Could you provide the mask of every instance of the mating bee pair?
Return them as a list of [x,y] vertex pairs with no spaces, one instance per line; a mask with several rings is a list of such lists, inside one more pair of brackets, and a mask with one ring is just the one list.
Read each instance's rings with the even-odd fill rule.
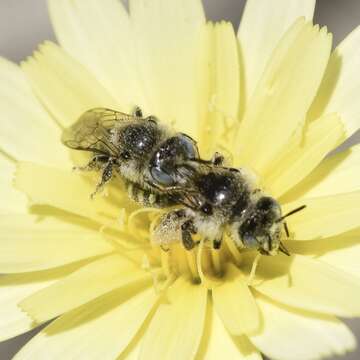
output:
[[72,149],[88,151],[93,154],[89,163],[81,169],[86,170],[96,170],[101,172],[101,179],[96,188],[94,195],[116,174],[124,180],[130,198],[144,206],[167,208],[175,205],[181,207],[175,210],[169,210],[160,220],[154,230],[154,241],[163,247],[175,241],[181,241],[186,249],[191,250],[195,244],[193,237],[196,234],[211,242],[216,249],[220,248],[224,233],[227,232],[237,246],[258,250],[261,254],[273,255],[280,251],[289,254],[280,240],[283,226],[288,236],[288,231],[284,218],[304,208],[298,208],[283,217],[278,202],[255,187],[244,169],[236,169],[223,166],[223,156],[216,153],[210,161],[200,158],[196,142],[185,134],[175,132],[152,116],[144,117],[140,109],[136,108],[132,115],[104,108],[97,108],[85,112],[75,124],[64,131],[62,138],[63,143]]

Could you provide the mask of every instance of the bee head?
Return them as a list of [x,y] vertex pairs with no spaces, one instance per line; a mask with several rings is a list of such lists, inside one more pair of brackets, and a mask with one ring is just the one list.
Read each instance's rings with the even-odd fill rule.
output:
[[234,223],[231,228],[232,236],[237,243],[247,248],[257,249],[261,253],[265,255],[272,255],[276,254],[280,246],[280,239],[282,223],[277,220],[281,217],[281,210],[280,206],[276,200],[267,196],[263,196],[258,199],[252,208],[247,211],[242,219]]

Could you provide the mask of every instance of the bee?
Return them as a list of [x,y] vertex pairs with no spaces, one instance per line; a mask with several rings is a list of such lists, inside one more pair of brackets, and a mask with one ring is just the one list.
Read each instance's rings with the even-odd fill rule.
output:
[[64,131],[62,137],[63,144],[72,149],[90,152],[92,156],[87,165],[77,168],[80,170],[101,172],[101,177],[92,196],[98,192],[117,174],[124,180],[130,198],[144,206],[165,207],[179,202],[180,195],[187,186],[191,174],[186,165],[188,160],[197,161],[197,159],[203,163],[219,164],[223,161],[221,155],[216,153],[212,160],[206,161],[199,159],[199,154],[196,142],[190,137],[182,133],[176,133],[153,116],[144,117],[140,108],[136,107],[132,115],[105,108],[95,108],[86,112],[71,126]]
[[62,143],[72,149],[86,151],[92,154],[90,161],[80,170],[101,171],[101,177],[92,196],[101,190],[115,175],[119,175],[124,181],[130,198],[143,206],[166,208],[174,205],[178,208],[166,211],[153,231],[152,240],[163,248],[175,241],[180,241],[187,250],[192,250],[197,243],[192,239],[198,234],[216,249],[220,249],[224,233],[228,233],[238,248],[256,249],[263,255],[274,255],[279,252],[290,255],[281,241],[282,229],[289,235],[285,218],[305,208],[305,206],[295,209],[286,215],[282,215],[280,204],[255,186],[249,173],[243,168],[237,169],[223,166],[224,157],[216,152],[210,160],[201,159],[195,140],[185,134],[175,132],[153,116],[144,117],[140,108],[137,107],[132,115],[105,108],[97,108],[85,112],[74,125],[65,130],[62,136]]
[[163,248],[175,241],[181,241],[185,249],[190,250],[197,244],[193,239],[194,235],[199,235],[203,239],[211,243],[214,249],[220,249],[224,233],[227,232],[238,248],[242,248],[258,250],[261,255],[274,255],[280,252],[290,255],[281,240],[282,227],[289,238],[289,232],[285,220],[289,216],[306,208],[302,206],[282,216],[280,204],[273,198],[267,195],[255,186],[249,173],[243,169],[237,169],[215,166],[203,166],[196,163],[194,167],[192,182],[193,189],[191,197],[195,197],[190,204],[199,204],[196,208],[189,206],[171,211],[163,215],[154,229],[152,238],[153,242],[160,244]]

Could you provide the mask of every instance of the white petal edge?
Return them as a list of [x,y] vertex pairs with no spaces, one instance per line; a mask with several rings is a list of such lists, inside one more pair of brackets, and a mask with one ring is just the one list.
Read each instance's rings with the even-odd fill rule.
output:
[[0,278],[0,316],[1,320],[0,325],[0,341],[3,341],[28,331],[37,326],[30,317],[19,308],[18,305],[22,300],[34,293],[49,286],[70,273],[76,269],[79,265],[74,265],[56,269],[49,271],[38,272],[23,274],[9,275],[5,275]]
[[0,215],[9,214],[23,214],[27,212],[27,203],[26,196],[19,191],[14,188],[12,182],[13,184],[14,175],[16,168],[14,162],[5,156],[0,152],[0,200],[1,198],[0,207]]
[[[22,63],[21,66],[27,77],[35,93],[42,103],[62,127],[69,126],[75,121],[86,111],[92,108],[99,107],[106,107],[116,109],[117,105],[116,101],[103,87],[90,72],[56,44],[49,42],[44,42],[34,54],[34,55]],[[55,143],[62,147],[64,147],[59,140]]]
[[359,94],[360,78],[358,74],[358,70],[360,65],[360,53],[359,49],[360,35],[360,27],[357,27],[340,43],[332,54],[326,73],[321,86],[308,115],[309,119],[317,118],[319,114],[330,113],[335,112],[339,113],[343,121],[349,137],[360,128],[360,107]]

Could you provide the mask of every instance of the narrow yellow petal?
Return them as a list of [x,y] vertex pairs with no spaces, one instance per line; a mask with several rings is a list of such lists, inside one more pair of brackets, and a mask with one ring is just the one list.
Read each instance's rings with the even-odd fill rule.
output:
[[41,359],[46,348],[46,356],[52,360],[73,359],[95,359],[116,359],[121,352],[126,348],[153,308],[157,298],[152,287],[135,295],[122,292],[105,297],[72,311],[56,320],[37,335],[16,355],[15,359]]
[[100,2],[96,0],[85,1],[57,0],[49,0],[49,7],[50,14],[58,40],[63,48],[67,50],[71,55],[94,74],[97,80],[101,82],[111,95],[118,100],[120,111],[131,112],[135,105],[141,106],[144,110],[148,109],[142,90],[142,86],[137,69],[138,60],[135,54],[134,41],[129,16],[121,2],[114,0],[104,0]]
[[286,246],[290,252],[293,252],[301,254],[305,254],[308,256],[312,256],[332,266],[357,277],[360,277],[360,264],[359,260],[360,254],[360,227],[337,236],[320,240],[306,241],[290,241],[286,242]]
[[294,307],[310,311],[327,314],[331,314],[344,317],[360,316],[360,304],[358,300],[360,297],[360,279],[355,277],[321,261],[306,256],[296,255],[289,257],[282,255],[277,255],[275,258],[271,257],[261,257],[257,270],[258,280],[254,280],[255,289],[261,293],[281,303]]
[[326,115],[310,124],[303,139],[301,134],[302,130],[290,139],[287,149],[272,165],[264,176],[264,183],[274,197],[278,198],[291,189],[309,174],[325,157],[328,153],[342,143],[346,138],[341,120],[338,115],[334,114]]
[[308,20],[312,20],[315,6],[315,0],[277,0],[273,1],[263,0],[248,0],[246,4],[240,24],[238,35],[240,46],[240,50],[244,64],[245,88],[247,99],[252,95],[270,57],[273,51],[281,38],[296,19],[303,16]]
[[17,213],[19,214],[27,212],[27,203],[25,195],[20,192],[14,188],[12,183],[16,167],[13,161],[12,161],[7,158],[0,152],[0,200],[1,198],[0,207],[0,215],[7,214],[12,214]]
[[209,316],[207,317],[205,330],[200,348],[196,358],[198,360],[209,360],[228,359],[251,360],[261,360],[262,358],[260,354],[245,336],[237,337],[231,336],[226,329],[221,319],[215,310],[214,306],[210,306]]
[[184,0],[180,2],[176,2],[165,0],[154,0],[150,1],[142,0],[129,1],[131,23],[136,49],[136,56],[138,60],[138,68],[147,100],[149,104],[149,111],[164,121],[172,122],[177,130],[182,131],[196,138],[198,131],[198,86],[197,79],[198,53],[201,46],[201,29],[205,22],[205,18],[200,0]]
[[359,226],[359,217],[360,191],[357,192],[347,193],[323,197],[301,199],[284,205],[283,208],[284,213],[292,210],[302,205],[306,205],[306,208],[300,212],[286,219],[294,240],[313,240],[337,235],[355,228]]
[[19,306],[37,322],[41,323],[51,319],[77,307],[113,290],[131,285],[138,286],[151,282],[151,277],[136,265],[120,255],[111,255],[84,266],[64,279],[30,296],[22,301]]
[[225,326],[230,333],[237,336],[255,332],[260,327],[260,320],[258,308],[255,300],[246,282],[246,277],[242,275],[240,271],[233,265],[229,265],[226,274],[226,278],[222,285],[215,287],[212,291],[215,309],[223,321]]
[[30,199],[32,205],[49,205],[73,213],[90,218],[96,221],[106,224],[108,223],[113,225],[119,215],[119,204],[115,204],[105,197],[100,195],[96,196],[92,201],[89,195],[94,192],[94,184],[90,183],[77,173],[69,171],[65,171],[31,163],[20,163],[17,169],[15,181],[15,187],[20,190],[26,193]]
[[[40,100],[62,126],[68,126],[78,119],[81,114],[87,110],[96,107],[103,107],[116,108],[117,103],[93,76],[90,72],[72,58],[63,50],[58,46],[50,42],[47,42],[40,47],[39,51],[35,52],[34,56],[22,63],[22,68],[25,72],[33,89]],[[60,147],[60,141],[57,142]]]
[[203,46],[199,61],[200,75],[199,84],[200,88],[199,93],[203,98],[199,99],[200,111],[200,124],[198,137],[200,150],[203,157],[208,157],[212,156],[214,152],[223,146],[227,148],[229,144],[230,136],[233,132],[229,130],[238,122],[240,87],[240,67],[237,40],[231,23],[221,22],[214,25],[210,22],[204,27],[202,44]]
[[286,149],[289,139],[304,123],[306,114],[317,91],[327,64],[331,49],[332,37],[327,33],[326,28],[319,29],[319,26],[314,26],[310,23],[305,23],[304,19],[299,19],[284,36],[274,51],[250,101],[243,120],[238,130],[235,146],[237,155],[239,156],[238,163],[244,163],[250,165],[255,171],[261,175],[272,165],[272,161]]
[[292,201],[298,198],[309,198],[327,196],[358,191],[360,190],[360,145],[356,145],[339,153],[326,158],[312,173],[286,195],[282,200],[285,202]]
[[77,218],[69,216],[64,216],[61,218],[54,218],[48,217],[44,218],[23,214],[25,215],[4,215],[0,217],[1,250],[0,255],[0,273],[16,273],[42,270],[63,265],[91,257],[110,252],[114,249],[97,231],[92,231],[82,227]]
[[358,45],[360,41],[360,27],[356,27],[338,46],[332,54],[322,83],[317,96],[308,114],[308,119],[316,119],[320,114],[336,112],[339,113],[346,129],[348,137],[360,128],[360,102],[358,98],[360,82],[358,71],[360,64],[360,59],[358,51]]
[[63,268],[49,271],[33,273],[12,275],[5,275],[0,278],[0,316],[1,320],[0,325],[0,342],[30,330],[36,326],[32,319],[17,306],[22,300],[34,293],[52,284],[59,279],[68,275],[68,274],[77,268],[73,266]]
[[251,336],[250,339],[259,350],[267,356],[274,359],[283,360],[294,360],[317,359],[334,354],[341,355],[355,348],[356,341],[353,335],[345,325],[334,317],[330,316],[325,316],[292,310],[288,308],[278,306],[258,296],[257,301],[262,313],[263,323],[263,328],[261,332],[255,336]]
[[27,80],[19,66],[0,57],[0,110],[1,114],[0,131],[0,148],[14,159],[31,161],[62,166],[68,164],[68,156],[67,152],[63,147],[57,146],[60,138],[60,129],[38,101],[35,97]]
[[207,288],[194,284],[180,277],[167,291],[166,295],[168,302],[162,303],[158,308],[143,338],[141,351],[139,359],[154,360],[154,359],[171,360],[193,359],[197,352],[203,332],[207,303]]

